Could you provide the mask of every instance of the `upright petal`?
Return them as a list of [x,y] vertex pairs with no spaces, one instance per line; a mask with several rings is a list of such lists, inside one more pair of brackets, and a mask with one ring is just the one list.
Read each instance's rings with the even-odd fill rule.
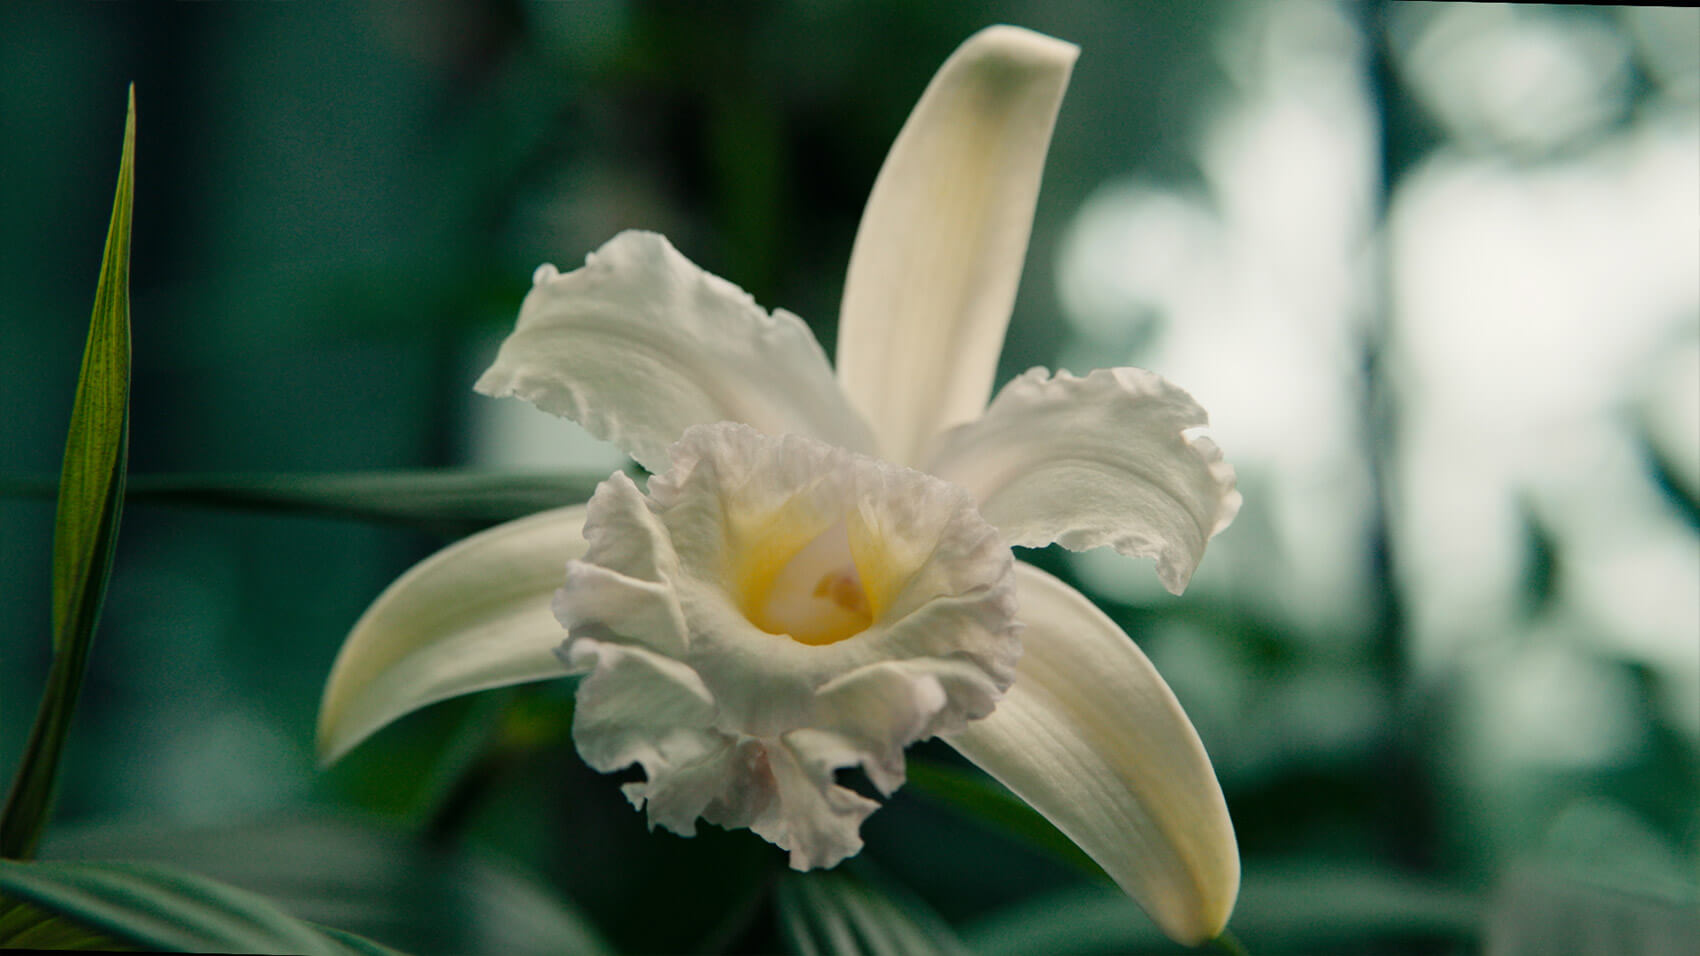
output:
[[1056,542],[1076,551],[1107,545],[1127,555],[1156,558],[1159,577],[1171,592],[1181,593],[1202,558],[1209,539],[1229,525],[1241,505],[1233,470],[1214,443],[1201,434],[1208,416],[1187,393],[1153,373],[1134,368],[1098,369],[1081,378],[1062,371],[1053,376],[1034,368],[1006,385],[980,420],[940,435],[925,469],[969,490],[980,503],[981,514],[1013,545],[1038,547]]
[[695,266],[659,234],[628,230],[588,256],[584,268],[562,275],[551,266],[540,267],[516,326],[474,388],[493,397],[517,396],[544,410],[576,421],[597,437],[613,442],[651,471],[667,469],[667,447],[691,425],[735,420],[772,435],[799,433],[854,450],[871,451],[869,432],[835,383],[823,351],[801,319],[780,309],[769,315],[738,287]]
[[432,555],[391,584],[356,623],[333,666],[321,705],[318,734],[322,762],[334,761],[372,733],[401,716],[434,702],[474,691],[567,675],[568,668],[554,653],[567,636],[551,610],[552,593],[563,584],[566,562],[585,553],[583,505],[542,512],[471,536]]
[[1219,935],[1232,911],[1239,885],[1239,858],[1225,802],[1200,739],[1168,687],[1129,637],[1081,595],[1042,571],[1017,563],[1017,589],[1025,631],[1016,681],[992,715],[944,739],[1046,816],[1083,849],[1175,940],[1193,945]]
[[931,82],[897,138],[874,185],[855,243],[844,290],[837,355],[839,377],[854,404],[872,424],[882,457],[914,467],[926,441],[943,428],[977,417],[989,396],[1027,248],[1044,161],[1054,123],[1078,47],[1015,27],[997,26],[976,33],[949,58]]

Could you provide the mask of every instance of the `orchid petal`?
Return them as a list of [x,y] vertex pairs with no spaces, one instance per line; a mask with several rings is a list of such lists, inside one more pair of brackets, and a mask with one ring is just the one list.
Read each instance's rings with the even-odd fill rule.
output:
[[1025,628],[1016,681],[992,715],[944,739],[1057,825],[1102,867],[1174,940],[1193,945],[1216,936],[1226,924],[1238,891],[1239,861],[1228,811],[1204,748],[1175,697],[1137,646],[1106,616],[1072,588],[1030,565],[1017,564],[1017,592]]
[[884,459],[915,466],[926,442],[945,427],[976,418],[988,398],[1025,257],[1045,155],[1078,47],[1012,26],[982,30],[963,44],[940,68],[898,136],[875,183],[853,247],[842,304],[837,355],[839,378],[852,401],[873,426]]
[[1125,555],[1156,558],[1159,578],[1172,593],[1181,594],[1202,557],[1209,539],[1229,525],[1241,505],[1233,470],[1210,439],[1201,434],[1208,416],[1187,393],[1153,373],[1131,368],[1099,369],[1082,378],[1061,371],[1052,378],[1041,369],[1030,370],[1004,387],[981,419],[940,436],[927,470],[968,489],[979,500],[981,513],[1012,545],[1038,547],[1056,542],[1075,551],[1109,545]]
[[598,438],[613,442],[652,472],[667,469],[667,447],[692,424],[739,421],[771,435],[804,434],[855,450],[872,450],[867,428],[839,390],[821,347],[801,319],[780,309],[768,314],[738,287],[695,266],[659,234],[627,230],[587,257],[584,268],[562,275],[551,266],[540,267],[515,328],[474,388],[492,397],[516,396],[546,411],[572,419]]
[[333,666],[321,706],[318,733],[321,761],[329,764],[390,721],[429,704],[474,691],[563,676],[570,672],[555,652],[567,635],[551,610],[551,597],[564,581],[566,562],[585,553],[583,505],[551,510],[513,521],[461,540],[419,563],[388,587],[357,622]]

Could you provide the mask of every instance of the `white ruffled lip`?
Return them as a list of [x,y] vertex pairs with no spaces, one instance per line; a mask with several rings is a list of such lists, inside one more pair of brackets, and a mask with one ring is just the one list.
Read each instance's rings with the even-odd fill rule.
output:
[[[554,607],[569,635],[559,654],[571,670],[590,674],[580,688],[574,739],[589,764],[606,772],[640,764],[647,779],[625,788],[635,805],[647,806],[651,823],[689,834],[698,816],[729,827],[747,827],[790,851],[794,868],[830,866],[860,849],[859,822],[878,805],[833,781],[834,771],[857,766],[886,794],[903,782],[903,749],[919,739],[956,731],[990,713],[1013,679],[1019,651],[1010,552],[964,492],[939,479],[796,435],[775,439],[738,424],[691,427],[672,450],[673,468],[652,479],[646,496],[622,473],[602,484],[588,506],[585,557],[571,562]],[[865,631],[817,647],[760,629],[738,603],[739,580],[748,548],[797,546],[845,524],[876,613]]]

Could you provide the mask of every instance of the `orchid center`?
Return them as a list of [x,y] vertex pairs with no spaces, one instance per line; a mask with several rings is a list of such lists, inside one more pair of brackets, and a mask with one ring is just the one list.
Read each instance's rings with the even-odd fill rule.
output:
[[872,608],[852,551],[847,523],[842,519],[811,540],[782,563],[768,581],[755,580],[743,590],[746,596],[745,612],[752,623],[767,633],[787,636],[803,644],[815,646],[835,643],[865,631],[873,622]]

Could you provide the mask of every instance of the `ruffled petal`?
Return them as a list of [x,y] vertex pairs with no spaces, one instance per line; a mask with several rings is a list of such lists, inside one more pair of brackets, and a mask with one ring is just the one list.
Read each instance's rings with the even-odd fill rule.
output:
[[822,687],[817,694],[814,725],[786,734],[785,741],[799,751],[811,754],[819,765],[828,772],[860,765],[881,793],[889,796],[905,779],[903,746],[909,742],[933,736],[938,732],[937,721],[950,702],[942,682],[935,675],[922,671],[917,673],[896,662],[886,662],[859,669]]
[[1217,936],[1227,922],[1238,892],[1239,858],[1226,805],[1205,750],[1173,694],[1140,650],[1112,621],[1077,592],[1039,569],[1017,564],[1016,582],[1025,629],[1017,679],[995,712],[945,740],[1043,814],[1093,858],[1174,940],[1193,945]]
[[776,845],[789,850],[789,864],[798,871],[833,867],[862,848],[859,826],[880,804],[834,782],[832,762],[809,749],[807,744],[794,745],[782,739],[776,746],[763,746],[762,774],[773,780],[776,797],[765,812],[746,822],[751,831]]
[[391,584],[356,623],[331,670],[319,714],[318,745],[322,763],[332,762],[381,727],[407,713],[443,699],[485,689],[566,675],[567,669],[554,653],[567,634],[551,612],[551,596],[561,583],[567,561],[582,554],[587,546],[581,534],[586,508],[575,506],[544,512],[470,536],[432,555]]
[[686,836],[695,832],[695,821],[725,787],[721,779],[728,739],[713,729],[715,706],[712,696],[691,668],[639,648],[580,638],[564,656],[574,672],[590,673],[579,687],[573,732],[576,746],[588,766],[606,773],[637,764],[643,768],[648,781],[626,784],[623,790],[636,808],[643,809],[647,801],[651,826],[660,825]]
[[916,466],[926,441],[943,428],[975,418],[986,405],[1024,262],[1041,176],[1055,118],[1079,48],[1020,28],[997,25],[971,36],[941,67],[900,132],[876,180],[853,249],[842,303],[837,359],[840,382],[874,429],[882,458]]
[[[726,713],[738,714],[746,732],[773,736],[808,724],[822,688],[860,668],[892,660],[941,669],[954,685],[960,683],[947,665],[970,663],[985,687],[962,704],[976,717],[1013,677],[1018,652],[1010,552],[964,492],[932,476],[794,435],[776,440],[730,424],[692,428],[674,449],[674,469],[649,481],[651,507],[676,554],[677,577],[672,583],[690,628],[686,660],[703,675]],[[759,628],[750,621],[737,581],[750,573],[744,559],[792,553],[843,521],[873,618],[865,631],[847,639],[815,647]],[[601,555],[594,548],[585,563],[597,562]],[[602,503],[592,500],[593,525]]]
[[628,230],[588,256],[584,268],[562,275],[551,266],[540,267],[515,328],[474,388],[493,397],[514,396],[583,425],[594,436],[613,442],[652,472],[667,467],[666,449],[689,425],[727,420],[742,422],[771,435],[802,433],[851,449],[871,449],[867,427],[851,408],[834,380],[823,351],[801,319],[780,309],[769,315],[736,285],[702,271],[658,234]]
[[[1018,650],[1010,554],[964,492],[935,478],[795,435],[774,440],[740,424],[691,427],[673,449],[673,469],[651,478],[647,496],[622,474],[605,481],[588,505],[586,554],[570,564],[555,608],[570,632],[562,653],[576,671],[589,673],[579,692],[574,736],[588,763],[604,771],[639,763],[647,778],[626,790],[655,824],[689,835],[697,819],[751,830],[789,851],[791,865],[800,869],[833,865],[860,848],[859,824],[879,804],[836,782],[835,771],[858,766],[886,794],[903,782],[903,748],[917,740],[960,728],[991,710],[1014,676]],[[811,600],[852,604],[861,628],[812,641],[756,624],[775,589],[795,588],[791,620],[804,622],[817,610],[837,628],[843,608],[815,608]],[[800,560],[807,573],[790,575]]]
[[564,584],[554,597],[553,608],[561,627],[585,637],[619,633],[621,642],[643,647],[669,657],[680,658],[687,652],[688,634],[682,611],[673,593],[673,582],[679,577],[678,560],[666,528],[649,509],[647,500],[628,476],[618,472],[599,484],[592,498],[598,506],[587,510],[583,534],[588,546],[579,559],[566,564]]
[[1039,547],[1055,542],[1076,551],[1107,545],[1131,556],[1156,558],[1159,578],[1172,593],[1181,594],[1203,556],[1208,540],[1229,525],[1241,506],[1234,473],[1215,444],[1201,433],[1209,418],[1187,393],[1151,372],[1132,368],[1098,369],[1081,378],[1062,371],[1051,377],[1042,369],[1031,369],[1004,387],[981,419],[940,435],[927,469],[968,489],[980,502],[980,510],[1011,545]]

